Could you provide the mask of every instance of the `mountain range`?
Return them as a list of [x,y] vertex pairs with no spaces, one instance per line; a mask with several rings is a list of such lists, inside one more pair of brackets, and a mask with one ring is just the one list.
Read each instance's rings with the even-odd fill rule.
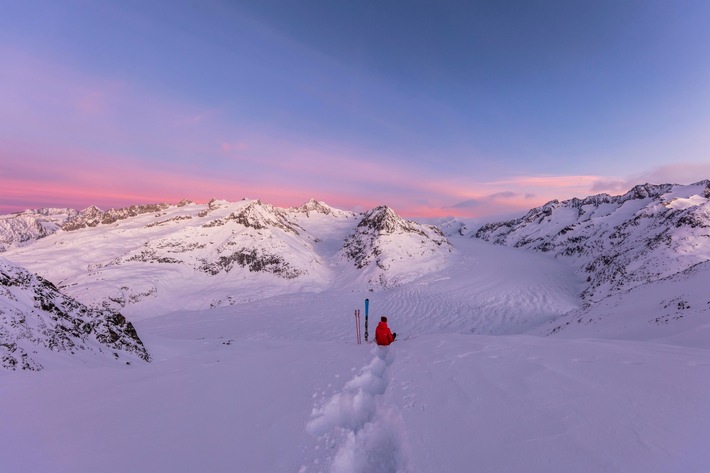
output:
[[[161,313],[182,308],[207,308],[241,303],[295,291],[321,291],[334,286],[347,285],[371,291],[404,284],[425,273],[444,268],[453,248],[438,227],[404,220],[385,205],[360,214],[339,210],[313,199],[300,207],[283,209],[255,200],[232,202],[213,200],[204,205],[185,201],[174,205],[162,204],[139,206],[103,212],[93,206],[83,211],[57,210],[29,211],[5,217],[3,239],[6,243],[6,257],[56,283],[65,293],[92,306],[135,313],[134,307]],[[54,226],[42,233],[34,232],[34,240],[28,238],[28,228],[47,228],[46,215],[55,215]]]
[[[256,200],[144,205],[115,210],[38,210],[1,217],[5,250],[0,255],[0,439],[0,472],[236,471],[400,471],[521,471],[555,473],[574,471],[705,472],[708,466],[710,334],[708,181],[691,185],[639,185],[626,194],[549,202],[517,219],[477,226],[451,218],[435,226],[405,219],[384,205],[361,213],[339,210],[313,200],[295,208],[279,208]],[[371,341],[379,316],[387,316],[398,340],[390,347],[378,347]]]
[[[602,194],[583,198],[549,202],[514,220],[486,224],[471,232],[463,222],[449,221],[441,227],[404,219],[384,205],[360,214],[336,209],[313,199],[300,207],[278,208],[258,200],[162,203],[102,211],[98,208],[30,210],[0,217],[0,238],[8,274],[19,274],[26,269],[41,276],[25,290],[50,287],[81,305],[80,312],[123,314],[133,321],[179,310],[202,310],[239,305],[286,294],[319,293],[329,290],[371,293],[407,286],[430,274],[443,273],[462,257],[462,239],[475,239],[545,254],[573,268],[581,282],[576,307],[552,313],[536,329],[542,334],[576,334],[582,326],[592,325],[598,334],[641,338],[651,324],[691,327],[710,310],[710,297],[704,294],[710,268],[710,180],[689,185],[639,185],[619,197]],[[463,318],[487,317],[480,302],[466,302]],[[8,338],[5,347],[16,343]]]
[[566,329],[572,325],[595,324],[604,319],[614,319],[622,321],[611,330],[619,336],[644,330],[625,314],[638,312],[638,308],[629,306],[642,304],[650,314],[647,323],[667,324],[685,318],[695,318],[710,311],[710,298],[705,294],[710,275],[710,181],[704,180],[691,185],[639,185],[619,197],[602,194],[581,199],[555,200],[531,210],[521,218],[482,226],[472,236],[497,244],[546,253],[572,264],[587,281],[581,295],[583,303],[580,309],[569,312],[562,323],[553,327],[551,333]]

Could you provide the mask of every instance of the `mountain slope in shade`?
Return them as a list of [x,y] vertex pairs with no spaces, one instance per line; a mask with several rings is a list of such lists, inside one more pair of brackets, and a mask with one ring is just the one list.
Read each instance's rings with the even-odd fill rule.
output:
[[69,358],[99,358],[121,360],[128,362],[135,360],[149,361],[150,357],[132,325],[120,314],[115,312],[88,308],[75,300],[60,293],[52,283],[0,258],[0,367],[12,370],[41,370],[45,363],[55,363],[57,354],[70,355]]
[[576,266],[586,283],[582,294],[584,304],[538,328],[533,333],[566,337],[585,336],[646,340],[659,338],[659,333],[667,333],[662,339],[671,341],[678,337],[694,340],[698,346],[704,346],[710,325],[706,323],[710,310],[710,299],[707,289],[710,274],[710,181],[703,181],[689,186],[670,185],[638,186],[622,196],[601,195],[561,202],[554,201],[531,211],[522,219],[483,226],[475,236],[504,245],[529,249],[553,255]]

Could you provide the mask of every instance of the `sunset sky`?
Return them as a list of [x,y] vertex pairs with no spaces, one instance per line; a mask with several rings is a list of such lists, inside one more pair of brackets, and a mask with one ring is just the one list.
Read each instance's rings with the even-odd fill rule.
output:
[[109,208],[143,203],[255,198],[279,206],[299,205],[312,197],[344,210],[364,210],[383,204],[408,217],[516,215],[548,201],[601,193],[619,194],[642,182],[689,184],[710,177],[710,0],[393,1],[381,0],[118,1],[4,0],[0,17],[0,214],[38,207]]

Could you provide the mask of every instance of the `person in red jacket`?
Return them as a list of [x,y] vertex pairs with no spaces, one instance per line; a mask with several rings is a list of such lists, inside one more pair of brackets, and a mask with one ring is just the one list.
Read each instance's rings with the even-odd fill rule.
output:
[[392,333],[389,328],[387,324],[387,317],[383,316],[382,315],[381,320],[376,328],[375,335],[376,342],[378,345],[385,346],[390,345],[394,341],[396,337],[396,333]]

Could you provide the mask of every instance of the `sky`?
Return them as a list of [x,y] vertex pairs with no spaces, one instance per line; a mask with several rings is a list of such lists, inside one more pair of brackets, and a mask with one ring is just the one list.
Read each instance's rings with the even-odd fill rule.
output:
[[488,217],[520,214],[549,201],[602,193],[621,194],[642,182],[690,184],[710,177],[710,2],[653,0],[362,1],[270,0],[140,1],[0,0],[0,214],[42,207],[115,208],[144,203],[253,198],[279,206],[297,206],[314,197],[338,208],[359,211],[386,204],[405,217]]

